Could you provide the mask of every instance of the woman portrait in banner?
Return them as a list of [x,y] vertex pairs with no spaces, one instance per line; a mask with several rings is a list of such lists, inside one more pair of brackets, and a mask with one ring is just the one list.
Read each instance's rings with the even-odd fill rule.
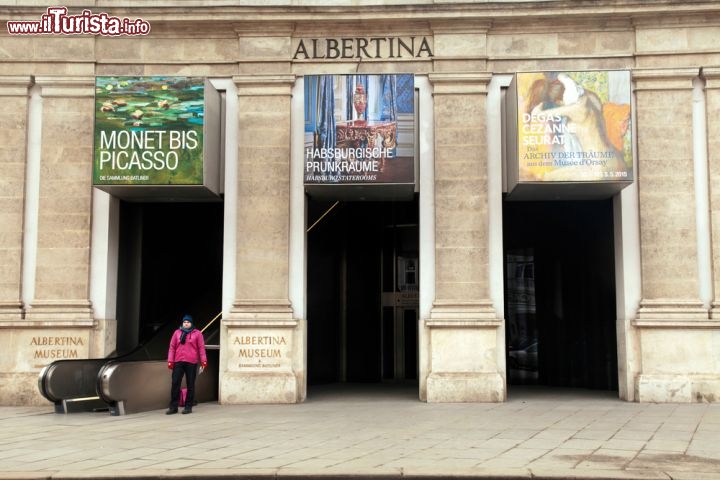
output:
[[[544,122],[544,132],[558,132],[553,142],[544,142],[554,164],[552,168],[545,168],[540,174],[542,180],[572,181],[577,180],[631,179],[632,164],[627,132],[630,124],[630,103],[622,88],[622,78],[618,75],[612,77],[611,72],[578,72],[573,75],[581,80],[585,75],[589,80],[585,86],[568,73],[544,74],[529,85],[525,99],[524,119],[534,122]],[[612,96],[617,97],[617,101],[611,101]],[[627,72],[615,72],[622,75]],[[530,131],[539,131],[536,127]]]

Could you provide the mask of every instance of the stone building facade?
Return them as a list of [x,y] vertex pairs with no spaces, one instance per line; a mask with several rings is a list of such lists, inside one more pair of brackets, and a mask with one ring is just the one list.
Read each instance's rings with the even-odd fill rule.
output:
[[[430,402],[505,401],[508,389],[503,250],[504,147],[503,106],[505,89],[516,72],[547,71],[629,70],[632,78],[635,181],[607,198],[612,208],[615,335],[618,397],[630,401],[684,402],[717,401],[720,387],[720,203],[720,3],[708,0],[603,1],[370,1],[178,2],[65,2],[69,16],[88,10],[147,22],[152,29],[144,35],[56,34],[12,34],[4,26],[7,21],[39,21],[50,6],[22,0],[0,4],[0,93],[4,106],[0,121],[0,351],[0,405],[43,404],[36,382],[41,366],[56,358],[104,357],[117,350],[119,199],[92,186],[95,76],[197,76],[209,78],[224,95],[223,175],[222,322],[220,338],[219,399],[221,403],[294,403],[306,399],[308,380],[307,247],[307,201],[302,180],[303,78],[308,75],[413,73],[417,98],[419,293],[417,333],[417,398]],[[246,368],[236,361],[242,338],[278,338],[281,359],[269,369]],[[414,55],[359,51],[357,39],[422,39],[425,48]],[[337,55],[328,53],[328,39],[339,43]]]

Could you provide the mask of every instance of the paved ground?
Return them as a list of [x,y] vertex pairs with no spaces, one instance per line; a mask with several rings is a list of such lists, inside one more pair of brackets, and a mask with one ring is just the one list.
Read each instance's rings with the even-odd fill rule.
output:
[[306,403],[294,405],[227,406],[210,403],[198,405],[192,415],[165,415],[163,410],[116,417],[103,413],[54,414],[51,404],[46,407],[0,407],[0,479],[87,479],[150,478],[195,479],[333,478],[371,476],[377,479],[391,478],[566,479],[658,479],[695,480],[720,479],[720,404],[643,404],[622,402],[609,393],[568,390],[539,390],[512,388],[509,401],[499,404],[429,404],[417,401],[415,389],[382,388],[344,389],[312,389]]

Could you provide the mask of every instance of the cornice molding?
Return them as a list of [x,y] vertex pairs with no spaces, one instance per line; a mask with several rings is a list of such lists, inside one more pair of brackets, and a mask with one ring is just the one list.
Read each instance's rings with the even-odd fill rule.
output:
[[[119,17],[140,18],[151,23],[192,21],[197,29],[198,24],[207,22],[240,21],[255,23],[284,21],[295,24],[325,22],[334,23],[346,21],[357,25],[367,21],[405,22],[410,21],[434,21],[450,20],[460,28],[463,23],[474,24],[499,20],[521,21],[529,19],[535,22],[554,21],[561,17],[566,21],[606,18],[615,19],[631,19],[635,24],[652,23],[661,20],[669,25],[681,18],[689,18],[700,22],[714,15],[720,15],[720,2],[707,1],[658,0],[651,2],[619,2],[615,0],[600,0],[593,2],[577,2],[572,0],[523,2],[487,2],[439,3],[395,4],[336,5],[318,6],[314,1],[312,5],[297,5],[297,1],[288,0],[283,4],[268,6],[238,5],[239,1],[227,0],[196,0],[163,2],[162,7],[154,0],[122,1],[102,0],[89,7],[92,11],[103,12]],[[39,6],[33,1],[15,0],[17,4],[0,12],[0,21],[13,20],[37,20],[47,9],[46,5]],[[88,7],[69,5],[69,14],[75,14]]]

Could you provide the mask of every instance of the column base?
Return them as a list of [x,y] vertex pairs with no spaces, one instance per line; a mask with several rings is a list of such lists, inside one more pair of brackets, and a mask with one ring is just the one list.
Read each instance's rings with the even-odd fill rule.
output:
[[661,374],[640,374],[637,378],[636,388],[637,392],[636,398],[641,402],[670,403],[715,402],[720,401],[720,377],[711,375],[683,375]]
[[231,404],[256,404],[295,403],[302,402],[305,397],[305,380],[303,358],[305,323],[294,318],[289,302],[285,300],[277,301],[253,301],[237,302],[228,316],[222,320],[221,338],[220,379],[219,397],[220,403]]
[[0,327],[4,323],[9,323],[18,322],[22,320],[23,314],[22,308],[22,304],[18,302],[0,302]]
[[0,373],[0,405],[5,406],[47,406],[49,412],[53,412],[53,404],[42,396],[38,388],[38,372],[17,372],[15,373]]
[[90,302],[75,300],[55,300],[53,301],[35,301],[30,307],[26,308],[26,314],[25,319],[27,323],[37,327],[47,326],[56,328],[60,326],[69,327],[96,327]]
[[494,373],[452,372],[454,373],[431,373],[427,379],[427,402],[432,403],[491,402],[504,402],[504,381],[501,375]]
[[713,309],[704,308],[700,301],[667,300],[644,300],[633,323],[637,330],[640,350],[639,364],[643,370],[635,377],[635,399],[640,402],[676,402],[683,403],[720,401],[720,373],[717,366],[717,340],[720,328],[720,319],[714,317]]
[[710,312],[698,301],[668,300],[643,300],[640,305],[636,318],[632,324],[637,327],[669,327],[673,328],[682,327],[698,327],[705,326],[710,318]]
[[711,320],[720,321],[720,304],[717,303],[713,303],[710,310],[709,315]]
[[505,400],[506,392],[504,373],[498,360],[502,354],[501,330],[502,322],[489,301],[468,303],[452,302],[436,302],[429,319],[425,321],[428,339],[429,373],[425,382],[426,402],[501,402]]
[[297,403],[301,401],[297,386],[298,382],[293,372],[276,372],[224,372],[220,378],[221,385],[219,399],[220,404],[286,404]]

